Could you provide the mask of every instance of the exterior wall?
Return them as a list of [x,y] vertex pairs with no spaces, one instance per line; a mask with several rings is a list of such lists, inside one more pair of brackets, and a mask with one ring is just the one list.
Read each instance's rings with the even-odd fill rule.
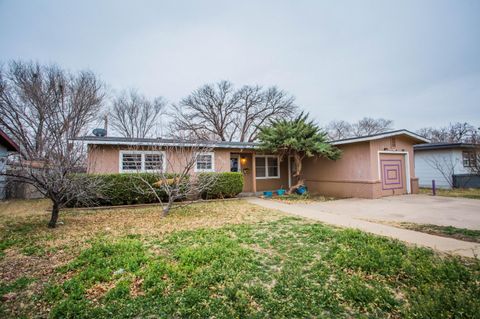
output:
[[[88,173],[120,173],[119,160],[120,150],[133,150],[125,147],[105,145],[99,146],[95,146],[89,145],[88,156]],[[187,151],[181,154],[174,151],[169,151],[166,153],[167,163],[167,171],[172,172],[181,170],[182,164],[184,165],[192,156]],[[230,150],[222,150],[214,150],[215,171],[220,172],[226,172],[230,171]],[[147,147],[143,147],[134,149],[139,151],[146,150],[152,150]],[[160,151],[160,149],[154,149]]]
[[[410,189],[411,193],[416,193],[413,191],[419,191],[412,187],[412,180],[416,180],[415,170],[415,166],[413,144],[412,140],[410,138],[401,136],[396,136],[393,141],[392,138],[387,138],[376,140],[370,141],[370,146],[371,156],[372,160],[370,164],[372,165],[372,174],[380,183],[381,179],[379,165],[379,152],[407,152],[408,161],[405,162],[406,170],[409,169],[409,173],[410,177],[406,182],[410,184]],[[380,193],[377,197],[381,197]]]
[[310,192],[330,196],[342,198],[351,197],[372,198],[379,197],[380,189],[380,181],[374,177],[372,171],[370,146],[369,142],[364,142],[337,146],[343,151],[341,159],[333,161],[323,158],[308,158],[303,160],[303,175],[305,178],[305,182]]
[[288,163],[286,158],[280,162],[280,178],[256,179],[256,191],[270,191],[277,190],[281,188],[288,189]]
[[366,142],[338,145],[337,147],[343,151],[342,158],[336,161],[332,161],[325,159],[305,159],[303,165],[303,174],[305,178],[305,183],[311,192],[331,196],[343,198],[348,197],[373,198],[378,198],[386,195],[382,189],[381,179],[379,167],[379,159],[381,152],[407,152],[409,161],[410,171],[410,180],[406,181],[410,184],[411,193],[418,193],[418,187],[412,187],[416,182],[414,171],[413,150],[413,142],[408,138],[397,136],[393,142],[391,138],[387,138]]
[[[6,161],[7,155],[8,153],[6,148],[2,145],[0,145],[0,173],[4,173],[6,169]],[[6,191],[6,176],[4,176],[0,175],[0,200],[1,200],[5,199]]]
[[[441,171],[444,171],[448,175],[450,175],[449,170],[452,174],[468,174],[470,173],[468,169],[463,167],[462,149],[442,149],[440,150],[419,150],[415,151],[415,169],[416,175],[419,179],[419,186],[431,188],[432,184],[432,180],[435,180],[436,187],[441,188],[450,188],[450,185],[447,179],[443,176]],[[440,164],[442,168],[440,169],[435,168],[432,162]]]

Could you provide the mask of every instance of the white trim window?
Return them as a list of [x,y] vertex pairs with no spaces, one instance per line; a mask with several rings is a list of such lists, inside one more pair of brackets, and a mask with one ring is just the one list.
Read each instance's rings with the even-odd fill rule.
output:
[[196,156],[196,160],[194,168],[195,173],[196,172],[214,172],[215,170],[215,163],[214,152],[203,152],[201,153],[197,153]]
[[255,165],[256,179],[267,179],[280,178],[280,161],[278,156],[268,155],[256,155],[255,158]]
[[166,167],[166,163],[165,152],[159,151],[120,151],[119,156],[119,169],[120,173],[133,172],[165,172]]

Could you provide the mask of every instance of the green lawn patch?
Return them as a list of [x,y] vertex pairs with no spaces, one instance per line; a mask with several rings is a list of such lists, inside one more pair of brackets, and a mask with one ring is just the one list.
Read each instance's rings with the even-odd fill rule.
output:
[[[436,189],[436,192],[437,196],[456,197],[468,198],[473,199],[480,199],[480,188],[456,188],[454,189]],[[420,192],[421,194],[432,195],[432,189],[428,188],[420,188]]]
[[480,312],[480,261],[455,257],[441,257],[428,249],[408,247],[401,242],[349,229],[340,229],[303,219],[291,217],[240,201],[193,205],[175,210],[169,217],[161,219],[155,207],[137,209],[79,213],[64,213],[62,226],[54,230],[48,229],[43,221],[49,216],[8,219],[0,224],[2,239],[7,241],[0,263],[0,292],[8,297],[0,306],[0,317],[11,318],[208,318],[476,318]]
[[456,258],[441,259],[429,250],[408,248],[402,243],[352,230],[339,230],[317,223],[307,223],[300,219],[285,218],[279,221],[250,225],[238,225],[212,230],[179,231],[162,238],[144,238],[126,237],[113,241],[103,238],[97,240],[77,258],[61,271],[74,276],[62,284],[50,287],[50,292],[44,295],[52,305],[51,318],[127,318],[132,316],[145,317],[151,316],[197,318],[215,317],[220,318],[245,317],[259,318],[312,317],[375,317],[450,318],[456,314],[472,319],[480,313],[480,305],[477,298],[480,294],[480,267],[478,262],[467,264]]
[[403,228],[436,235],[453,238],[466,241],[472,242],[476,242],[480,243],[480,230],[475,230],[463,228],[458,228],[451,226],[443,226],[428,224],[418,224],[405,222],[401,222],[394,225]]

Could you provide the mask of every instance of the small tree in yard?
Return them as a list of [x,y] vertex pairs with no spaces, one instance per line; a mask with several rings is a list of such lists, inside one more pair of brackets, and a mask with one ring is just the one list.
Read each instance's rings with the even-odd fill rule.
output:
[[[145,157],[143,167],[150,172],[147,174],[139,174],[142,165],[137,165],[137,174],[131,175],[134,187],[134,191],[140,194],[155,197],[162,207],[162,217],[166,217],[169,213],[173,206],[174,202],[187,199],[195,199],[210,188],[215,183],[217,176],[212,174],[203,174],[196,169],[196,165],[201,165],[200,170],[204,169],[209,169],[208,165],[214,165],[201,158],[213,150],[209,147],[195,142],[186,142],[185,145],[165,146],[152,146],[148,148],[149,154]],[[132,154],[136,153],[141,154],[139,148],[134,148]],[[189,204],[185,200],[182,205]]]
[[60,209],[72,201],[87,202],[96,197],[94,193],[98,188],[98,180],[75,174],[85,167],[85,148],[81,145],[72,143],[68,140],[84,133],[99,112],[104,98],[104,86],[95,75],[87,71],[72,74],[54,65],[44,66],[34,63],[12,62],[7,70],[0,70],[0,125],[20,146],[20,154],[8,160],[10,168],[6,174],[10,180],[33,185],[41,193],[52,201],[51,219],[48,225],[52,228],[56,226]]
[[302,160],[306,157],[324,157],[333,160],[340,158],[341,151],[327,142],[326,133],[321,130],[318,125],[308,118],[308,114],[303,113],[293,120],[281,120],[273,121],[270,126],[267,126],[260,129],[259,139],[261,144],[261,148],[269,152],[273,152],[278,154],[283,158],[286,156],[293,156],[295,161],[296,169],[294,176],[298,178],[298,183],[290,188],[289,193],[305,183],[302,177]]

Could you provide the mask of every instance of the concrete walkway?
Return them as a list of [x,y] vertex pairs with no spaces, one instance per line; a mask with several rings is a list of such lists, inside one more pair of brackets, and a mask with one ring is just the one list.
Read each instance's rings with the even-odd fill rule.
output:
[[455,254],[467,257],[475,257],[480,258],[480,244],[427,234],[372,222],[356,219],[346,216],[319,211],[318,209],[308,207],[304,205],[288,204],[281,203],[276,201],[257,198],[248,198],[247,200],[251,203],[259,205],[266,208],[279,210],[283,212],[312,219],[340,227],[355,228],[360,230],[378,235],[390,237],[409,243],[434,249],[444,253]]

